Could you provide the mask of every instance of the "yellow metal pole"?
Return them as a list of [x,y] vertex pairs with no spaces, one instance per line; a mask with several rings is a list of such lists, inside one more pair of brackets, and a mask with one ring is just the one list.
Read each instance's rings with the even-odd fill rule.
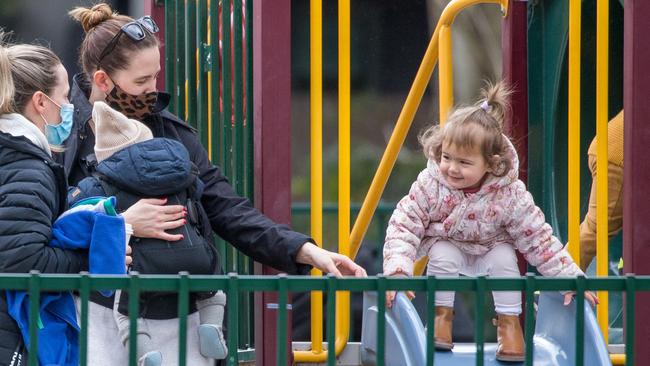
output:
[[[608,264],[609,260],[608,249],[608,132],[607,124],[608,120],[608,81],[609,66],[608,62],[609,52],[609,0],[598,0],[597,7],[597,36],[596,111],[597,133],[597,247],[596,253],[597,267],[596,272],[598,276],[608,276]],[[597,318],[606,343],[608,343],[608,291],[599,291],[598,296],[601,304],[597,307]]]
[[613,365],[620,366],[626,365],[625,364],[625,354],[613,354],[609,356],[611,360]]
[[[310,214],[311,226],[311,235],[319,246],[322,246],[323,235],[322,224],[322,97],[322,0],[310,0],[310,92],[311,144],[311,210]],[[312,352],[318,353],[322,352],[323,340],[323,326],[322,291],[311,291],[311,332]],[[315,268],[311,270],[311,276],[322,276],[322,272]]]
[[[338,223],[339,253],[349,256],[350,252],[349,240],[350,236],[350,149],[351,145],[350,130],[350,120],[351,76],[350,65],[351,61],[350,48],[351,31],[350,0],[338,0],[338,63],[339,73],[338,77],[339,85],[339,170],[339,190],[338,194],[339,198]],[[350,295],[349,291],[337,292],[336,301],[336,353],[338,356],[348,342],[350,330]]]
[[569,7],[569,51],[568,120],[568,224],[569,251],[576,263],[579,264],[580,258],[579,228],[580,220],[580,107],[581,38],[581,0],[570,0]]
[[[439,68],[439,120],[440,126],[444,126],[450,110],[453,106],[453,66],[452,37],[451,26],[441,26],[439,37]],[[424,256],[414,263],[413,274],[415,276],[424,274],[428,261],[428,256]]]
[[484,3],[497,4],[501,5],[503,15],[507,15],[508,0],[454,0],[447,5],[443,12],[432,37],[405,102],[378,168],[354,225],[350,236],[351,258],[356,257],[361,241],[367,230],[368,226],[376,208],[389,176],[413,119],[437,61],[438,53],[438,39],[441,26],[445,25],[450,26],[456,16],[462,9],[475,4]]
[[441,127],[444,124],[453,105],[453,72],[452,49],[452,38],[451,25],[447,26],[445,25],[440,28],[439,41],[440,46],[439,53],[439,65],[438,69],[439,79],[439,119]]
[[[339,209],[338,225],[339,229],[339,252],[345,255],[349,255],[350,211],[350,0],[339,0],[339,33],[338,41],[339,49]],[[312,349],[308,351],[294,351],[294,362],[325,362],[329,351],[323,350],[322,335],[322,292],[318,298],[312,296],[311,308],[314,315],[314,308],[318,308],[319,320],[312,315]],[[350,305],[350,293],[346,291],[336,293],[336,321],[335,354],[339,355],[345,347],[349,339]],[[322,113],[319,115],[321,124],[319,130],[319,174],[318,181],[321,185],[319,193],[321,198],[319,209],[319,233],[322,237]],[[322,33],[319,33],[319,83],[320,102],[322,99]],[[318,4],[319,32],[322,32],[322,3],[318,0]],[[314,327],[318,327],[318,338],[315,337]],[[314,208],[312,200],[312,224],[314,220]],[[314,24],[313,5],[312,7],[312,25]],[[312,153],[312,167],[314,157]],[[312,38],[315,32],[311,31]],[[312,187],[314,183],[312,174]],[[322,275],[319,270],[318,275]],[[320,107],[322,112],[322,103]]]

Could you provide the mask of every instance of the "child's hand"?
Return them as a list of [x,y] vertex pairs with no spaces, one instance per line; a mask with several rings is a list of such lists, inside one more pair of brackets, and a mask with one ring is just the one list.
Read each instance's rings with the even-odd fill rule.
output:
[[[595,306],[600,303],[599,302],[599,301],[595,294],[590,291],[586,291],[584,294],[585,299],[592,305],[590,306]],[[564,305],[566,306],[570,304],[572,300],[576,293],[572,291],[567,293],[564,296]]]
[[[386,294],[386,304],[387,308],[391,308],[396,295],[396,291],[387,291]],[[406,294],[410,301],[411,300],[416,297],[413,291],[406,291]]]

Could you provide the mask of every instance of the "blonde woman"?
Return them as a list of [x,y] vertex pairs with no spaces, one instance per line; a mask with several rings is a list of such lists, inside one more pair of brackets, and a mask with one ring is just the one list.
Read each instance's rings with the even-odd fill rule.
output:
[[[67,97],[69,92],[68,75],[60,60],[47,48],[29,45],[16,45],[8,47],[0,45],[0,157],[0,272],[25,273],[35,269],[45,273],[75,273],[88,268],[87,252],[56,248],[48,245],[52,236],[52,224],[66,208],[66,185],[63,168],[52,159],[52,146],[60,146],[72,124],[72,108]],[[8,307],[10,294],[2,291],[0,297],[0,364],[6,365],[21,359],[26,362],[26,350],[21,333],[26,328],[20,328],[9,314]]]

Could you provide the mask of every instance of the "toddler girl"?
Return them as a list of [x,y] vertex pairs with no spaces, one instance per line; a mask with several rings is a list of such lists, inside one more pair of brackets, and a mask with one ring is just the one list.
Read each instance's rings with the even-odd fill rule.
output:
[[[545,221],[542,211],[535,205],[532,197],[518,177],[518,159],[513,145],[503,133],[502,127],[510,91],[502,82],[483,90],[483,99],[473,106],[458,108],[451,113],[444,127],[431,126],[419,137],[429,164],[412,185],[409,194],[400,201],[389,222],[384,248],[383,273],[392,276],[412,276],[415,259],[429,255],[427,275],[450,276],[483,274],[495,277],[516,277],[520,276],[515,249],[519,250],[528,262],[545,276],[572,277],[583,274]],[[497,359],[504,361],[524,361],[523,336],[518,316],[521,312],[521,294],[515,291],[505,292],[493,292],[498,340]],[[454,292],[436,292],[435,349],[450,350],[453,346],[451,332],[452,328]],[[593,304],[598,301],[592,293],[585,293],[586,299]],[[394,292],[388,292],[386,301],[389,307],[394,297]],[[570,302],[572,293],[566,293],[565,304]]]

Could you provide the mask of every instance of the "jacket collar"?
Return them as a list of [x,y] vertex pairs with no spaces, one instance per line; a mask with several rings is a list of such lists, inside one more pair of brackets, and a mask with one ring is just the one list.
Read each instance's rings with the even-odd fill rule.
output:
[[0,116],[0,131],[11,135],[17,137],[21,136],[27,138],[34,145],[42,150],[50,156],[51,156],[51,152],[49,144],[45,136],[41,130],[24,116],[17,113],[13,113]]
[[80,122],[81,125],[85,125],[91,118],[92,114],[92,106],[88,98],[89,98],[90,92],[84,80],[84,75],[80,73],[73,76],[73,85],[71,89],[71,96],[70,100],[75,108],[75,120]]

